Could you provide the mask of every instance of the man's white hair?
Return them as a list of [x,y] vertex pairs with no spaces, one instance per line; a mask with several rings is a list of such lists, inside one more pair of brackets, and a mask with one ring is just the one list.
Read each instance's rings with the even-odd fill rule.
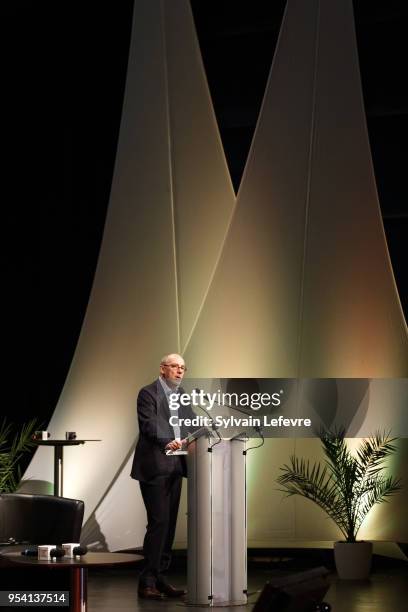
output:
[[169,353],[171,354],[164,355],[161,360],[160,363],[160,365],[164,365],[173,357],[180,357],[184,362],[184,358],[180,355],[176,353]]

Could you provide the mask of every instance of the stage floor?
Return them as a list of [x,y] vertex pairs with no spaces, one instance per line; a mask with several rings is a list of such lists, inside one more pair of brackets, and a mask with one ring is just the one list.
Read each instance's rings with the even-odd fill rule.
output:
[[[408,599],[408,563],[375,570],[369,581],[359,582],[338,580],[334,572],[330,576],[331,585],[325,599],[332,607],[332,612],[398,612],[404,610]],[[90,570],[88,586],[88,600],[89,612],[111,612],[115,610],[126,612],[135,611],[148,611],[155,612],[159,610],[170,612],[194,611],[201,608],[183,605],[181,601],[168,599],[162,602],[140,600],[137,596],[138,570],[128,570],[107,569],[107,570]],[[248,577],[249,605],[244,606],[218,608],[224,611],[238,612],[251,610],[265,582],[273,576],[288,574],[284,569],[276,569],[269,567],[253,566],[249,568]],[[169,581],[177,587],[185,587],[185,569],[179,565],[169,576]]]

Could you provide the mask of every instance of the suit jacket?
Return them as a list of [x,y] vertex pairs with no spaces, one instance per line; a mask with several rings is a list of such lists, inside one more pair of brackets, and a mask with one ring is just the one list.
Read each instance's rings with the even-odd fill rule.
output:
[[[152,482],[156,479],[165,476],[178,475],[187,476],[186,456],[169,456],[165,454],[165,446],[174,439],[174,431],[169,422],[171,413],[182,418],[191,418],[195,416],[190,406],[182,406],[176,411],[170,411],[167,398],[158,379],[140,390],[137,400],[137,409],[139,428],[139,437],[135,451],[131,473],[131,477],[137,480],[145,482]],[[183,424],[180,428],[182,439],[188,435],[188,430]],[[183,389],[179,388],[178,393],[184,393]]]

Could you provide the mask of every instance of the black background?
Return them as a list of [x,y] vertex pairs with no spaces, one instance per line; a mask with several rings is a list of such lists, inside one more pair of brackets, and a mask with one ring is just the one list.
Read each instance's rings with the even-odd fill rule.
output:
[[[62,1],[13,2],[2,6],[3,120],[4,179],[3,186],[3,246],[4,355],[7,367],[3,385],[3,413],[20,422],[32,415],[40,415],[46,425],[58,399],[74,352],[91,287],[109,198],[125,82],[133,4],[132,0]],[[407,35],[406,0],[390,1],[354,0],[356,29],[369,134],[382,212],[393,267],[406,317],[408,312],[408,283],[405,256],[408,230],[407,157],[406,153],[408,129],[406,81]],[[285,4],[282,0],[239,2],[232,0],[191,0],[213,102],[234,186],[238,187],[260,107]]]

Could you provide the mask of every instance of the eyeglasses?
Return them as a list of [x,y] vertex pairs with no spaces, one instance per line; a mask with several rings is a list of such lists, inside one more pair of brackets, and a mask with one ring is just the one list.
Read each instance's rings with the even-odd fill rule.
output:
[[187,372],[187,369],[185,365],[173,364],[169,364],[163,363],[160,365],[171,368],[173,370],[177,370],[179,369],[183,371],[183,372]]

